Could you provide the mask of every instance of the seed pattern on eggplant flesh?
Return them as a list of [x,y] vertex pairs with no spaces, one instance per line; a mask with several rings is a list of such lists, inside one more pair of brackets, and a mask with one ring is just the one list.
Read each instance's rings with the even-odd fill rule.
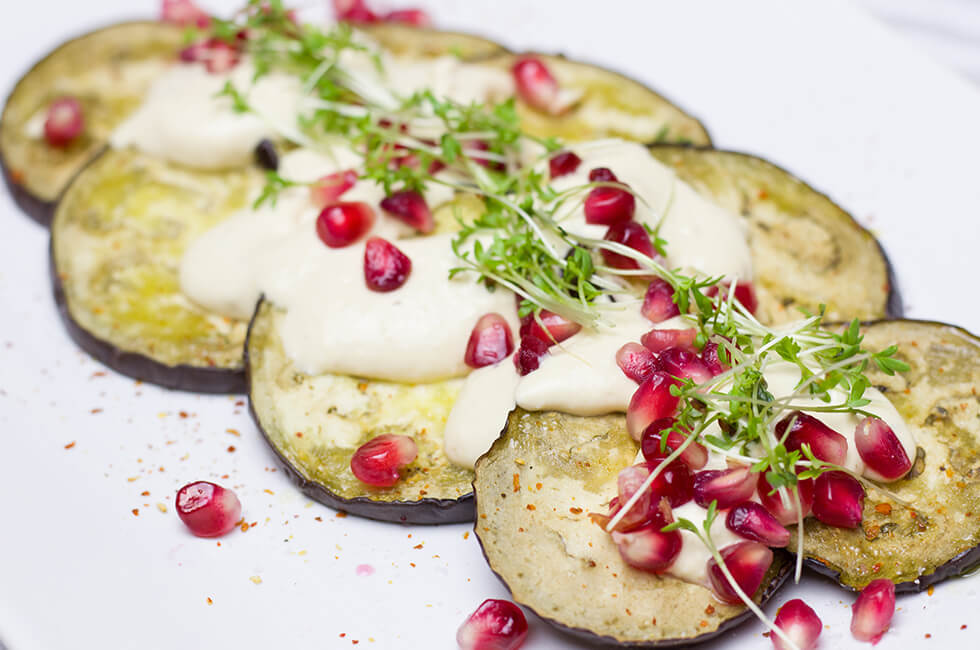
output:
[[261,181],[259,172],[253,169],[205,173],[190,170],[130,151],[106,151],[79,175],[61,200],[52,225],[52,268],[57,298],[73,338],[95,357],[122,372],[169,387],[206,392],[225,392],[243,389],[242,352],[247,323],[218,317],[191,303],[179,290],[178,265],[189,242],[232,212],[243,207],[248,189]]
[[[133,22],[114,25],[83,35],[60,46],[31,68],[20,80],[8,98],[0,122],[0,161],[7,184],[18,205],[33,218],[45,226],[50,222],[57,200],[76,173],[102,150],[110,133],[138,104],[147,87],[168,62],[174,60],[182,41],[182,29],[157,22]],[[85,121],[85,130],[78,140],[63,148],[48,146],[40,127],[48,105],[58,97],[75,96],[81,103]]]
[[744,217],[748,229],[755,274],[754,285],[760,305],[756,315],[770,323],[792,321],[801,317],[800,307],[814,314],[822,303],[827,305],[827,320],[866,319],[901,316],[902,308],[891,267],[879,243],[847,213],[823,195],[782,169],[762,159],[746,154],[669,146],[654,146],[650,151],[661,161],[675,168],[682,179],[723,206]]
[[[475,483],[477,515],[475,531],[491,568],[511,591],[513,598],[559,628],[587,641],[619,644],[635,647],[680,645],[706,641],[753,617],[745,607],[721,604],[708,589],[667,576],[659,576],[625,566],[611,537],[589,519],[590,512],[606,513],[608,501],[616,495],[617,472],[632,463],[638,447],[627,433],[623,416],[580,417],[551,412],[533,413],[513,411],[504,434],[477,463]],[[791,567],[788,556],[779,551],[756,599],[763,602],[785,581]]]
[[[920,591],[939,581],[964,573],[980,563],[980,374],[980,339],[961,329],[940,323],[901,320],[870,323],[864,330],[864,345],[874,351],[896,343],[900,349],[897,356],[911,366],[910,372],[889,377],[871,367],[868,377],[895,405],[915,434],[920,451],[908,478],[887,484],[887,489],[916,506],[915,515],[874,488],[869,490],[864,502],[863,521],[859,528],[851,530],[830,527],[810,519],[805,525],[804,550],[808,566],[831,577],[848,589],[859,590],[876,578],[891,578],[899,592]],[[796,531],[793,526],[789,550],[796,548]]]
[[[250,404],[255,422],[292,477],[307,495],[332,507],[373,519],[409,523],[432,524],[473,521],[472,471],[451,464],[443,451],[443,426],[463,381],[459,380],[412,385],[327,374],[311,376],[299,372],[283,351],[278,329],[283,312],[263,300],[252,319],[247,346],[247,367]],[[360,445],[379,434],[398,434],[413,437],[418,447],[417,459],[401,470],[402,479],[390,488],[375,488],[360,482],[350,470],[351,457]]]

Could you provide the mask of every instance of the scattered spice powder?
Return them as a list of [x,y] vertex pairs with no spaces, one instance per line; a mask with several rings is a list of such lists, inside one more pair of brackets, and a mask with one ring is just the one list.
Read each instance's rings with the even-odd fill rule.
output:
[[134,516],[139,516],[139,509],[137,508],[133,508],[132,511],[131,511]]
[[715,608],[710,604],[709,603],[705,610],[705,614],[707,615],[711,615],[715,613]]
[[463,535],[463,539],[465,540],[469,538],[470,533],[469,531],[465,531]]
[[236,447],[232,445],[231,445],[227,447],[227,452],[232,453],[236,451]]
[[536,510],[536,506],[535,508],[534,504],[527,504],[526,509],[530,511],[532,511]]

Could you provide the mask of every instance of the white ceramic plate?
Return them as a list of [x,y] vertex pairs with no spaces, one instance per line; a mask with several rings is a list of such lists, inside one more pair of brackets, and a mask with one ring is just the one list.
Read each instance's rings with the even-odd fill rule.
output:
[[[70,344],[55,314],[47,280],[47,234],[0,195],[0,301],[0,638],[11,650],[95,648],[452,648],[458,624],[486,597],[506,597],[506,592],[488,570],[468,526],[406,527],[345,518],[302,497],[282,475],[237,398],[171,393],[109,373]],[[485,34],[511,47],[556,51],[617,69],[649,83],[704,119],[718,146],[760,154],[792,170],[836,199],[877,232],[894,262],[909,316],[946,320],[980,332],[980,315],[973,276],[980,244],[980,186],[975,159],[980,147],[980,93],[887,33],[856,9],[841,3],[721,2],[493,2],[425,1],[441,26]],[[156,14],[156,0],[55,1],[9,5],[0,26],[0,89],[6,92],[29,63],[70,35],[119,19]],[[950,580],[928,595],[901,597],[894,625],[880,647],[907,647],[928,637],[935,647],[976,647],[980,632],[974,613],[979,579]],[[254,527],[216,542],[190,537],[172,510],[173,493],[182,483],[206,477],[234,486]],[[791,597],[805,597],[826,623],[822,648],[859,647],[848,635],[851,596],[818,579],[807,578],[802,585],[785,589],[768,610]],[[712,647],[767,648],[760,624],[748,624]],[[575,645],[532,617],[529,650]],[[234,8],[232,1],[205,3],[215,10]]]

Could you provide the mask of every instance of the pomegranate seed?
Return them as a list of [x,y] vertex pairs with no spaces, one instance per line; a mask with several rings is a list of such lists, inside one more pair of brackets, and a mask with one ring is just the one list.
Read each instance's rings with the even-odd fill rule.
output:
[[220,74],[226,72],[238,64],[240,57],[240,53],[235,47],[217,39],[211,39],[209,42],[205,63],[207,71],[212,74]]
[[618,179],[610,169],[603,167],[595,168],[591,170],[588,177],[590,182],[618,182]]
[[751,314],[755,314],[758,308],[758,301],[752,283],[748,282],[739,282],[736,286],[734,296]]
[[[783,525],[798,524],[798,508],[795,500],[790,493],[790,507],[785,506],[779,493],[773,492],[773,488],[767,480],[764,474],[760,473],[758,488],[758,495],[763,506]],[[800,503],[802,507],[804,518],[810,514],[813,501],[814,484],[812,479],[799,480],[797,484]]]
[[[822,622],[815,612],[802,599],[794,599],[782,604],[773,623],[789,637],[799,650],[812,650],[816,647],[818,638],[822,630]],[[770,635],[776,650],[789,650],[790,646],[778,635],[774,633]]]
[[[627,466],[620,471],[617,478],[618,495],[616,505],[617,512],[621,504],[625,504],[643,484],[650,474],[650,470],[645,465]],[[621,519],[615,530],[625,531],[635,527],[639,524],[645,523],[648,519],[651,503],[651,494],[649,490],[643,493],[630,510]]]
[[428,13],[421,9],[403,9],[391,11],[384,15],[383,20],[386,22],[392,22],[406,24],[418,27],[431,26],[432,20]]
[[411,271],[412,265],[411,260],[399,249],[394,245],[381,237],[372,237],[366,241],[364,260],[364,270],[366,284],[370,290],[380,292],[388,292],[400,288],[406,281]]
[[680,553],[683,543],[682,537],[678,531],[662,532],[658,527],[654,526],[635,531],[623,533],[617,531],[612,533],[612,539],[617,546],[621,556],[626,563],[636,568],[653,572],[662,572],[668,569]]
[[789,543],[790,533],[764,506],[752,501],[746,501],[731,508],[726,517],[726,526],[733,532],[754,541],[760,542],[772,547],[785,547]]
[[558,115],[568,110],[573,103],[567,93],[563,93],[556,79],[542,61],[533,57],[522,57],[517,60],[512,69],[518,96],[534,109],[554,115]]
[[781,438],[785,435],[787,427],[792,420],[793,425],[786,437],[784,444],[787,450],[792,451],[800,450],[803,444],[807,444],[815,457],[826,462],[841,466],[845,460],[847,452],[847,441],[843,436],[827,426],[818,419],[799,411],[794,411],[776,425],[775,431],[777,436]]
[[207,28],[210,24],[210,16],[200,8],[198,8],[192,0],[162,0],[161,7],[161,21],[185,27],[190,27]]
[[701,359],[707,369],[714,376],[721,374],[730,368],[730,361],[729,354],[726,350],[721,353],[726,356],[726,360],[723,362],[719,354],[719,344],[712,342],[707,342],[702,350]]
[[409,436],[390,434],[383,434],[372,439],[360,446],[354,453],[350,462],[351,471],[358,480],[371,486],[384,487],[395,485],[401,478],[399,469],[414,461],[418,452],[416,442]]
[[653,371],[661,369],[658,358],[644,346],[634,342],[630,342],[622,346],[616,353],[616,361],[626,376],[638,383],[642,383]]
[[374,211],[368,204],[360,202],[343,202],[329,205],[323,209],[317,219],[316,230],[319,237],[328,247],[337,248],[348,246],[369,231],[374,221]]
[[639,387],[632,397],[627,410],[627,429],[634,440],[640,441],[644,430],[654,421],[673,415],[679,401],[679,397],[672,395],[669,388],[678,383],[663,371],[654,371]]
[[660,352],[660,360],[665,372],[673,376],[685,379],[690,379],[698,384],[703,383],[711,379],[713,375],[697,354],[691,351],[677,347],[670,347]]
[[[671,430],[676,423],[673,417],[665,417],[652,422],[644,431],[641,438],[641,450],[646,460],[650,462],[656,462],[665,458],[673,451],[679,448],[686,441],[686,436],[675,430]],[[678,459],[692,469],[699,470],[706,465],[708,458],[708,450],[698,442],[692,442],[682,453]],[[662,446],[662,435],[663,431],[669,431],[665,450]]]
[[473,152],[490,151],[490,146],[486,141],[479,139],[469,141],[463,148],[468,156],[476,163],[488,169],[496,171],[502,171],[506,168],[502,162],[493,160],[479,155]]
[[310,186],[310,197],[313,203],[322,208],[335,202],[346,192],[356,184],[358,177],[356,170],[348,169],[324,176]]
[[717,509],[726,509],[751,498],[756,489],[758,477],[758,473],[752,472],[748,466],[723,470],[707,470],[696,473],[694,481],[694,499],[697,504],[707,508],[712,501],[717,501]]
[[603,186],[592,188],[586,198],[584,204],[585,221],[590,224],[611,225],[618,222],[629,221],[633,218],[635,210],[635,199],[632,193],[624,188]]
[[201,537],[214,537],[221,536],[231,531],[241,519],[241,503],[233,491],[211,482],[200,481],[186,484],[177,491],[176,504],[178,516],[194,535]]
[[857,451],[868,467],[886,481],[894,481],[906,475],[911,468],[912,464],[904,448],[892,428],[881,419],[873,417],[866,417],[857,425],[854,439]]
[[854,638],[860,641],[870,642],[875,646],[889,627],[895,611],[895,585],[890,579],[880,578],[871,582],[862,590],[852,608],[851,632]]
[[[766,545],[752,541],[746,541],[730,545],[721,550],[720,554],[735,582],[747,596],[752,597],[759,587],[773,560],[773,553]],[[719,567],[714,558],[708,561],[708,574],[713,589],[717,597],[724,602],[731,604],[740,604],[742,601]]]
[[528,625],[522,610],[512,602],[498,599],[487,599],[474,611],[458,629],[456,639],[461,650],[515,650],[523,644],[528,632]]
[[651,499],[667,498],[670,506],[674,508],[679,507],[692,500],[694,495],[693,488],[694,475],[685,463],[675,461],[662,470],[653,481],[650,489]]
[[654,323],[659,323],[681,314],[673,299],[674,295],[674,289],[667,281],[657,277],[650,284],[646,292],[641,311],[644,317]]
[[341,21],[359,23],[374,23],[380,20],[379,16],[367,7],[364,0],[332,0],[336,20]]
[[514,346],[510,327],[507,322],[499,313],[488,313],[479,319],[473,329],[468,341],[464,357],[465,362],[469,367],[478,368],[495,364],[504,359],[512,353]]
[[823,473],[815,479],[812,513],[820,521],[829,525],[844,528],[855,528],[859,526],[863,517],[863,503],[865,495],[864,489],[858,481],[846,473],[835,471]]
[[552,179],[567,175],[575,172],[581,163],[581,158],[573,152],[569,151],[562,151],[551,157],[549,161],[549,166],[550,176]]
[[[656,255],[649,236],[643,225],[632,221],[611,224],[604,236],[605,240],[622,244],[652,258]],[[621,269],[641,269],[639,262],[632,258],[601,248],[602,257],[608,266]]]
[[422,233],[430,233],[434,228],[434,220],[430,210],[423,196],[418,191],[406,190],[393,193],[380,202],[380,207],[388,214],[402,221]]
[[519,374],[524,376],[537,369],[540,363],[540,359],[547,351],[550,346],[547,342],[535,336],[523,336],[517,354],[514,355],[514,362]]
[[646,348],[655,353],[659,353],[671,348],[686,350],[692,350],[697,332],[693,327],[689,329],[658,329],[652,330],[641,337],[641,341]]
[[44,133],[47,143],[54,147],[65,147],[78,137],[84,131],[84,116],[80,102],[75,97],[63,97],[54,101],[47,110],[44,126]]
[[550,345],[562,342],[580,331],[582,326],[553,312],[541,309],[536,320],[533,316],[526,317],[522,326],[522,337],[530,336],[538,338]]

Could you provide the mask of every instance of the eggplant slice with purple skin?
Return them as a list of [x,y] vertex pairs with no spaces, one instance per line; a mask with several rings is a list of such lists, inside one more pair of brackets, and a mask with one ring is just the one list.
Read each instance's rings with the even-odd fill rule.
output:
[[[7,99],[0,123],[0,166],[9,191],[22,210],[44,226],[49,225],[57,201],[73,177],[104,149],[110,133],[137,106],[150,83],[175,57],[183,41],[183,31],[177,27],[157,22],[129,22],[114,25],[88,33],[64,43],[31,68],[19,81]],[[73,96],[81,102],[86,127],[80,138],[63,148],[51,147],[43,136],[44,117],[50,103],[61,96]]]
[[[530,413],[518,409],[511,413],[504,433],[477,462],[474,482],[477,513],[475,532],[491,569],[511,592],[513,599],[559,629],[589,643],[633,647],[657,647],[692,644],[718,637],[754,616],[746,607],[722,604],[709,589],[673,578],[634,569],[625,564],[610,536],[589,518],[590,513],[606,513],[609,500],[615,496],[618,471],[634,462],[638,447],[626,432],[624,416],[580,417],[551,412]],[[763,605],[790,575],[792,563],[787,554],[779,550],[754,600]]]
[[[872,368],[868,377],[897,408],[916,436],[919,452],[908,477],[884,486],[913,507],[907,508],[876,489],[869,490],[865,500],[862,526],[852,530],[831,527],[811,519],[805,523],[804,540],[805,565],[851,590],[859,590],[878,577],[895,581],[897,592],[915,592],[946,579],[967,573],[980,566],[980,339],[959,327],[933,322],[896,320],[869,323],[864,330],[866,348],[877,351],[895,343],[899,350],[897,357],[912,366],[910,372],[890,377]],[[795,526],[788,549],[796,549]]]

